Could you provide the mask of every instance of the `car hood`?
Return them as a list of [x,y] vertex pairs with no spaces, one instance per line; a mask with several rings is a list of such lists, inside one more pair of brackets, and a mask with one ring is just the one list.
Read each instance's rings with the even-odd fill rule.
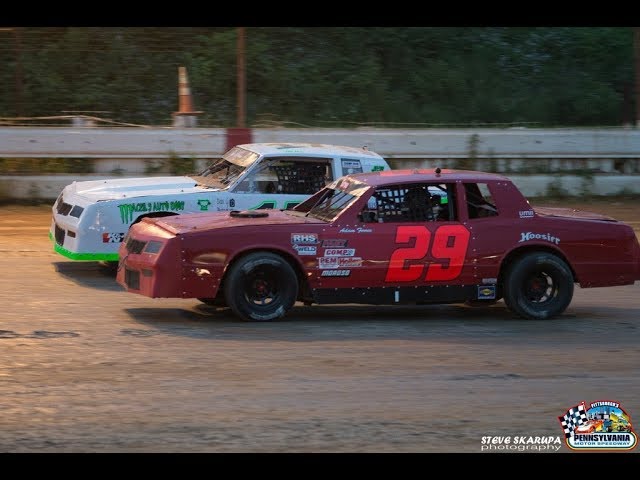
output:
[[186,176],[172,176],[170,177],[156,177],[96,180],[75,182],[66,187],[66,192],[95,202],[99,201],[146,196],[201,192],[203,190],[211,191],[216,189],[204,186],[199,186],[193,178]]
[[560,217],[582,219],[591,220],[610,221],[615,222],[617,220],[609,216],[597,213],[561,207],[534,207],[534,210],[537,215],[545,216]]
[[[298,225],[313,224],[321,224],[326,222],[312,218],[291,215],[279,210],[250,210],[252,211],[239,212],[231,211],[184,214],[176,216],[148,219],[144,221],[152,222],[176,235],[192,232],[200,232],[239,226],[260,226],[282,224]],[[265,215],[258,217],[254,215]]]

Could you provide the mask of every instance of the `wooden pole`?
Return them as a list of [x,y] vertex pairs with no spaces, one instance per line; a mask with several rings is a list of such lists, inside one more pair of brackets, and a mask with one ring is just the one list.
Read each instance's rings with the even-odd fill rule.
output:
[[237,128],[245,128],[246,120],[245,121],[246,104],[245,89],[246,91],[245,51],[245,27],[238,27],[237,48]]

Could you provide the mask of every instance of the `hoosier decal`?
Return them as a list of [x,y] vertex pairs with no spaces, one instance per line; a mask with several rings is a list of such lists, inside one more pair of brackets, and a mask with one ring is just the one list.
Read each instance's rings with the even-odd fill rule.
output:
[[548,241],[557,245],[560,243],[560,238],[553,236],[549,233],[545,233],[543,234],[539,233],[527,232],[521,232],[521,238],[519,241],[519,243],[531,240],[543,240]]

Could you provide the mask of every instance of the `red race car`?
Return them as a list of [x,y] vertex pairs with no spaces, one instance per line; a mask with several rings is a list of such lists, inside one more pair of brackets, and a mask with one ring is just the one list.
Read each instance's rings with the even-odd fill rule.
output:
[[533,208],[509,178],[494,174],[468,171],[421,169],[352,174],[336,180],[291,210],[260,210],[186,214],[161,218],[148,218],[133,226],[120,248],[117,281],[130,292],[152,297],[196,298],[208,304],[227,306],[241,319],[260,321],[282,318],[297,301],[307,304],[436,304],[451,303],[490,304],[502,299],[510,310],[524,318],[545,319],[561,315],[572,301],[575,283],[583,288],[628,285],[640,279],[640,247],[632,227],[603,215],[563,208]]

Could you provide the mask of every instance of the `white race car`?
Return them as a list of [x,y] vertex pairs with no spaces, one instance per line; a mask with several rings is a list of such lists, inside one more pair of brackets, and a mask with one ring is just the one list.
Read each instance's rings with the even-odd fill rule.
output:
[[347,174],[385,170],[389,170],[389,165],[379,154],[363,148],[303,143],[256,143],[235,146],[199,174],[191,176],[127,178],[75,182],[65,187],[52,207],[52,218],[49,235],[54,244],[54,251],[70,259],[109,262],[117,262],[119,247],[131,225],[146,217],[156,217],[188,213],[229,210],[274,209],[289,209],[301,202],[333,180]]

